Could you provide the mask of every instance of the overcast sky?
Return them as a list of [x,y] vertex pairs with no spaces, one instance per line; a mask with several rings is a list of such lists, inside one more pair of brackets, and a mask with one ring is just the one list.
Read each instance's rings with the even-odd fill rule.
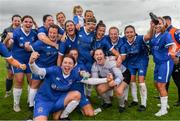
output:
[[149,17],[148,13],[153,12],[159,16],[168,15],[172,16],[173,19],[175,24],[180,27],[180,0],[0,0],[0,32],[11,23],[10,19],[13,14],[17,14],[17,13],[23,16],[24,15],[28,14],[34,17],[38,24],[42,25],[42,16],[45,14],[52,14],[54,17],[57,12],[62,11],[66,14],[67,18],[68,19],[72,19],[72,9],[74,5],[78,5],[78,4],[82,6],[84,10],[89,9],[93,10],[96,18],[98,19],[96,20],[103,20],[107,26],[117,25],[119,28],[123,30],[123,27],[128,24],[134,24],[139,31],[143,30],[144,32],[144,24],[148,25],[149,23]]

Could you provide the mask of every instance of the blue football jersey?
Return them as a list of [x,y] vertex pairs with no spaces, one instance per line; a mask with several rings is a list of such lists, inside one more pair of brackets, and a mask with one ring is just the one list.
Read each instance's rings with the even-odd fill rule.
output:
[[157,63],[161,63],[167,61],[171,59],[171,57],[168,53],[168,47],[174,43],[172,38],[170,34],[167,32],[163,33],[161,33],[157,36],[155,36],[151,39],[150,44],[151,50],[154,58],[154,62]]
[[39,40],[37,41],[36,42],[32,44],[33,49],[39,53],[40,55],[39,57],[36,61],[37,65],[40,67],[48,67],[57,65],[58,51],[56,48],[46,44]]
[[67,35],[67,39],[63,42],[62,41],[59,45],[59,52],[61,55],[65,55],[68,51],[69,50],[72,48],[74,48],[78,49],[78,35],[76,34],[75,38],[73,40],[69,37]]
[[26,51],[24,47],[25,42],[30,42],[30,44],[34,43],[37,39],[37,33],[33,30],[31,30],[29,34],[26,34],[24,33],[22,28],[18,28],[16,29],[15,29],[13,33],[13,37],[14,43],[12,49],[12,54],[14,58],[25,63],[28,63],[31,52]]
[[46,76],[45,74],[44,80],[37,93],[36,98],[36,100],[39,96],[45,100],[49,100],[56,101],[62,93],[67,92],[71,89],[72,84],[76,81],[79,80],[79,75],[75,75],[77,74],[73,71],[72,70],[69,76],[65,78],[62,71],[61,67],[55,66],[51,66],[53,67],[46,68]]

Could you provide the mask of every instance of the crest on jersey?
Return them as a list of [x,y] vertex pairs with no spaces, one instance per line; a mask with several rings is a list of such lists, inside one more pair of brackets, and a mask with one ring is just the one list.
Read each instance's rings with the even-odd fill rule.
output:
[[43,107],[39,107],[38,109],[38,113],[42,113],[43,111]]

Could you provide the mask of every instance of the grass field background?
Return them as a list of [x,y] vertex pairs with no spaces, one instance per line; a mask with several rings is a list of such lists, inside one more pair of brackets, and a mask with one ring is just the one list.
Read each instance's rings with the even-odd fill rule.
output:
[[[150,57],[150,61],[149,63],[148,70],[146,78],[146,81],[148,93],[147,110],[144,112],[139,112],[137,111],[137,107],[127,108],[127,110],[123,113],[119,113],[118,111],[118,107],[117,100],[114,96],[113,105],[112,107],[106,110],[104,110],[100,113],[94,117],[88,118],[90,117],[85,117],[79,112],[73,112],[69,117],[73,120],[180,120],[180,107],[175,107],[172,105],[176,102],[177,98],[177,90],[172,79],[171,82],[169,92],[169,103],[170,107],[169,112],[167,115],[160,117],[155,117],[154,115],[159,109],[160,108],[156,106],[159,102],[159,100],[154,98],[154,96],[158,95],[158,94],[154,87],[153,78],[153,73],[154,65],[152,61],[152,57]],[[4,59],[0,56],[0,120],[25,120],[32,114],[29,110],[28,112],[27,99],[27,83],[28,82],[24,81],[24,87],[23,92],[21,98],[20,107],[21,105],[21,111],[17,113],[14,112],[12,106],[13,108],[13,96],[7,97],[9,98],[4,98],[5,92],[5,84],[6,74],[5,63]],[[94,108],[95,108],[99,107],[101,102],[99,98],[97,98],[95,91],[93,91],[92,98],[92,100]],[[129,103],[132,101],[131,96],[129,93]],[[140,97],[139,100],[140,102]]]

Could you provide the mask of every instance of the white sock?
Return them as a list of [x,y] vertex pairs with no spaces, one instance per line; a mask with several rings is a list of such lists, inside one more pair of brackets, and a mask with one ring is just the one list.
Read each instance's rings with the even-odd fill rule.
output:
[[34,89],[30,88],[29,94],[28,98],[29,96],[29,107],[35,106],[34,105],[34,99],[37,92],[37,89]]
[[125,99],[125,95],[123,94],[122,96],[118,96],[118,100],[120,108],[121,107],[125,107],[125,103],[124,105]]
[[86,89],[85,87],[86,90],[85,95],[90,97],[91,95],[92,90],[93,86],[91,85],[85,85]]
[[72,111],[76,108],[79,103],[79,100],[72,100],[66,107],[62,113],[60,117],[61,118],[67,118]]
[[19,104],[21,95],[22,93],[22,89],[17,88],[13,88],[13,92],[14,104]]
[[101,96],[104,102],[109,104],[110,103],[111,103],[110,97],[107,92],[105,94],[104,92]]
[[166,97],[160,97],[161,105],[161,110],[166,111],[167,111],[168,98],[168,96],[164,96]]
[[137,89],[136,82],[131,82],[131,90],[133,101],[138,102],[137,93]]
[[128,100],[129,87],[129,85],[127,85],[124,91],[124,99],[127,100]]
[[145,83],[139,83],[139,87],[141,99],[141,105],[145,106],[146,108],[147,96],[147,89]]
[[110,90],[106,93],[110,96],[113,97],[113,90]]

